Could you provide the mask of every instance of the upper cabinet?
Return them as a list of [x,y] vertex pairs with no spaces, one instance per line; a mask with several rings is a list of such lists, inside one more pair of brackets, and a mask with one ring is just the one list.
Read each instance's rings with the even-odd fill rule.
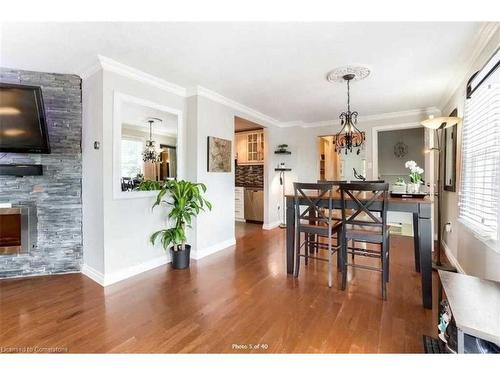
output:
[[236,133],[236,142],[237,160],[238,164],[263,164],[264,160],[264,134],[263,130],[255,130],[253,131]]

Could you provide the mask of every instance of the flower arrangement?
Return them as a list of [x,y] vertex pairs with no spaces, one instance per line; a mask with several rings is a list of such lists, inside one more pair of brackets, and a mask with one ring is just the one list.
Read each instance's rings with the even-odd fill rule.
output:
[[411,160],[405,163],[405,167],[411,170],[409,176],[411,183],[418,184],[422,184],[423,182],[422,175],[425,171],[420,167],[419,167],[415,161]]

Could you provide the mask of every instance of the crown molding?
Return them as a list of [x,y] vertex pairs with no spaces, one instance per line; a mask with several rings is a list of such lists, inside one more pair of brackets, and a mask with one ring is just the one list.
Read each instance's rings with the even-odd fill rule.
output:
[[[363,116],[358,116],[358,122],[363,123],[367,123],[376,121],[400,118],[419,116],[440,115],[441,111],[436,107],[428,107],[428,108],[408,110],[407,111],[391,112],[379,114]],[[315,122],[308,122],[297,121],[281,123],[281,127],[295,127],[299,126],[303,128],[311,128],[327,126],[337,126],[341,124],[339,118],[334,120],[327,120]]]
[[[340,124],[338,119],[310,122],[299,121],[283,122],[247,106],[235,101],[207,88],[198,85],[187,89],[183,87],[164,80],[101,55],[98,55],[96,62],[87,68],[81,71],[80,77],[84,80],[102,70],[112,72],[153,86],[182,97],[201,96],[231,108],[243,114],[250,116],[251,120],[264,122],[260,125],[269,125],[284,128],[298,127],[309,128],[328,126],[335,126]],[[439,115],[442,111],[435,107],[427,108],[362,116],[358,118],[360,122],[368,122],[421,115]]]
[[280,121],[254,109],[237,102],[218,93],[201,86],[197,86],[187,89],[183,87],[164,80],[142,71],[131,67],[104,56],[98,54],[97,61],[87,68],[81,71],[79,75],[84,80],[95,74],[101,70],[110,71],[135,80],[154,86],[182,97],[188,97],[196,95],[204,97],[232,108],[257,120],[263,121],[266,125],[280,126]]
[[471,44],[472,45],[470,49],[464,52],[463,59],[467,62],[456,72],[455,77],[447,86],[447,87],[439,102],[439,108],[443,110],[463,83],[466,78],[467,74],[472,74],[471,70],[472,70],[475,63],[487,45],[498,31],[499,30],[499,26],[498,22],[486,22],[481,28]]
[[[147,136],[149,136],[149,128],[144,125],[145,124],[140,124],[129,122],[123,122],[123,127],[131,130],[135,130],[145,134]],[[170,137],[177,138],[177,133],[166,130],[156,127],[155,129],[154,127],[153,135],[158,135]]]
[[197,86],[187,90],[187,97],[198,95],[209,99],[232,108],[240,112],[248,115],[257,120],[265,122],[266,123],[261,125],[271,124],[270,125],[281,127],[281,122],[265,114],[254,109],[237,102],[222,95],[216,92],[201,86]]
[[186,97],[186,88],[162,79],[140,70],[136,69],[112,59],[98,54],[96,62],[86,69],[82,71],[80,75],[82,79],[86,79],[96,73],[100,70],[112,72],[150,85],[182,97]]

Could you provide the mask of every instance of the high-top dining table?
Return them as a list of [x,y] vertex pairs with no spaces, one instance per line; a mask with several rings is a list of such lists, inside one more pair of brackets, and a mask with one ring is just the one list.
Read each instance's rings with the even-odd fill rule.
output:
[[[432,309],[432,222],[431,218],[432,208],[432,199],[429,195],[423,198],[413,198],[395,197],[389,196],[388,201],[388,211],[405,212],[412,213],[413,217],[415,270],[421,274],[422,303],[425,308]],[[288,274],[293,274],[294,270],[294,261],[295,253],[294,248],[295,234],[295,222],[294,195],[286,194],[286,265]],[[335,190],[332,194],[333,205],[333,209],[341,209],[341,200],[339,191]],[[356,197],[361,201],[369,201],[373,195],[369,192],[362,192]],[[326,194],[318,200],[317,205],[328,208],[328,194]],[[375,200],[370,207],[375,210],[382,205],[380,201]],[[357,208],[356,203],[347,199],[347,208]],[[319,198],[316,193],[311,193],[306,195],[314,201]],[[307,198],[302,197],[299,200],[299,204],[308,205]]]

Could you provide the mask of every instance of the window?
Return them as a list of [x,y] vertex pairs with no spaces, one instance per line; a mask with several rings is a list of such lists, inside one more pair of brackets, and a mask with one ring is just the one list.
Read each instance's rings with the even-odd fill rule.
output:
[[[459,198],[459,217],[462,223],[475,232],[478,237],[498,250],[500,208],[499,204],[500,190],[500,68],[486,74],[480,70],[471,80],[471,84],[477,81],[474,77],[485,77],[480,84],[474,87],[473,92],[466,100],[464,122],[462,137],[462,153],[461,186]],[[491,66],[491,60],[485,67]],[[492,64],[495,68],[499,64]],[[493,59],[498,57],[498,52]]]
[[121,177],[126,177],[133,178],[137,176],[137,174],[144,174],[144,164],[142,158],[142,154],[144,146],[144,142],[138,139],[134,139],[124,138],[121,142]]

